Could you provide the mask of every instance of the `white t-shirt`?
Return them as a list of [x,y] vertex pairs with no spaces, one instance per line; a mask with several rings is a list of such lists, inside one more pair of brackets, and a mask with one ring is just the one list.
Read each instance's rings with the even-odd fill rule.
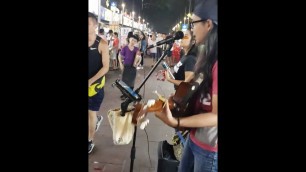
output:
[[113,36],[112,35],[109,35],[108,34],[107,39],[109,43],[108,45],[110,49],[113,47]]
[[101,37],[101,38],[107,42],[108,41],[105,35],[99,34],[97,35]]
[[[148,46],[155,44],[156,44],[157,40],[153,41],[152,39],[148,39]],[[157,52],[157,48],[155,47],[154,47],[150,49],[150,53],[156,53]]]
[[[164,39],[160,36],[156,38],[156,42],[158,42]],[[162,48],[162,45],[158,45],[160,46],[156,46]]]

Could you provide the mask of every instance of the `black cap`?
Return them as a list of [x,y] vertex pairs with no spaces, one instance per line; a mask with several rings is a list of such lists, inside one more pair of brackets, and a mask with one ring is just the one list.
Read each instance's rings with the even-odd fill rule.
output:
[[133,32],[131,30],[129,33],[128,31],[128,36],[126,37],[130,38],[133,34]]
[[196,0],[195,3],[195,7],[193,13],[198,16],[202,19],[208,19],[212,20],[215,24],[218,24],[218,17],[217,12],[218,4],[218,0]]
[[139,40],[139,36],[137,34],[133,34],[128,37],[129,38],[131,37],[137,40],[138,42]]
[[97,20],[97,15],[93,14],[95,13],[88,12],[88,17],[93,18],[96,22]]

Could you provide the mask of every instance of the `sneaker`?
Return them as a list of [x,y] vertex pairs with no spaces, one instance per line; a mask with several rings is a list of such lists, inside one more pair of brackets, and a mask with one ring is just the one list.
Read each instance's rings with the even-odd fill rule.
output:
[[98,130],[101,123],[103,119],[103,117],[101,116],[97,116],[97,121],[95,130],[97,133],[97,129]]
[[88,141],[88,153],[89,155],[92,151],[95,145],[94,144],[92,140],[90,141]]
[[139,70],[144,68],[142,66],[138,66],[136,69]]

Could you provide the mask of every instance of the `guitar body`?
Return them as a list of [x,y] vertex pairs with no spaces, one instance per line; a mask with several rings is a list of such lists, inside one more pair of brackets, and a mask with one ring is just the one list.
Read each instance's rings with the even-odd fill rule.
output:
[[169,97],[169,104],[172,104],[172,107],[170,106],[171,111],[173,116],[176,117],[184,117],[192,115],[192,108],[191,108],[194,103],[192,100],[198,87],[199,87],[199,84],[195,82],[181,82],[174,95],[174,96]]
[[[173,117],[177,118],[180,117],[185,117],[190,116],[194,114],[193,109],[194,109],[196,93],[197,93],[199,86],[203,80],[203,76],[201,73],[199,78],[193,82],[181,82],[176,91],[174,95],[169,97],[168,99],[169,107],[172,113]],[[144,117],[145,113],[150,112],[155,112],[160,111],[163,109],[166,99],[162,96],[160,95],[156,92],[159,98],[152,104],[148,105],[144,105],[140,103],[135,104],[134,106],[135,108],[132,120],[132,123],[136,125],[138,122],[138,120]],[[186,129],[181,128],[183,129],[181,131]]]
[[[161,111],[164,105],[164,101],[160,99],[159,99],[155,101],[154,105],[151,106],[144,109],[144,105],[140,103],[135,104],[134,107],[135,108],[134,111],[132,119],[132,123],[136,125],[138,124],[138,120],[144,115],[141,111],[150,112],[154,112]],[[139,115],[142,114],[141,116]]]

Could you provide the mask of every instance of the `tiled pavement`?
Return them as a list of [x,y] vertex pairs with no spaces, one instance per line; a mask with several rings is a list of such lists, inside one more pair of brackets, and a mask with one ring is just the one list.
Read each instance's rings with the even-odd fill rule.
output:
[[[98,114],[103,116],[104,118],[100,127],[95,136],[95,148],[89,156],[89,172],[95,172],[94,167],[98,167],[104,172],[130,172],[130,161],[131,163],[130,154],[132,145],[132,141],[127,145],[118,146],[113,144],[112,137],[112,131],[108,122],[107,113],[108,110],[120,107],[121,102],[120,96],[121,94],[118,88],[114,87],[114,89],[111,85],[117,78],[121,78],[121,73],[120,70],[110,71],[106,76],[105,95],[104,100]],[[170,142],[174,132],[174,130],[164,124],[151,113],[147,115],[150,120],[150,122],[146,128],[148,136],[148,141],[145,131],[137,128],[137,134],[135,148],[136,146],[136,154],[133,171],[136,172],[157,172],[157,151],[158,141],[167,140]],[[173,86],[174,85],[166,81],[157,80],[156,75],[157,72],[163,68],[160,63],[139,93],[142,95],[145,91],[143,98],[144,101],[157,98],[153,91],[157,90],[161,94],[167,97],[174,92]],[[145,62],[144,69],[138,70],[135,84],[135,88],[137,88],[151,69],[152,60],[148,58],[145,58]],[[148,144],[149,142],[149,154],[148,153]],[[149,159],[150,154],[151,164]]]

